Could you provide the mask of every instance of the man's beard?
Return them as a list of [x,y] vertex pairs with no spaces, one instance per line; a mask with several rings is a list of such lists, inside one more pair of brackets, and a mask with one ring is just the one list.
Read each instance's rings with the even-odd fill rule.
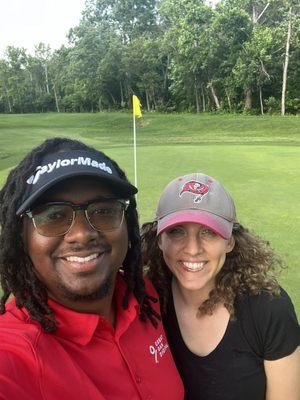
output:
[[113,289],[114,285],[114,275],[112,272],[100,285],[97,289],[90,293],[83,294],[79,294],[70,289],[62,283],[58,284],[58,288],[60,292],[64,298],[73,301],[85,301],[98,300],[103,299],[109,295]]

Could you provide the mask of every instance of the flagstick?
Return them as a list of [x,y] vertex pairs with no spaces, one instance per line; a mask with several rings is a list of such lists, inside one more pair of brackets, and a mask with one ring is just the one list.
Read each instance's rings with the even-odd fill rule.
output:
[[137,187],[137,162],[136,139],[136,124],[135,115],[133,115],[133,127],[134,145],[134,179],[135,187]]

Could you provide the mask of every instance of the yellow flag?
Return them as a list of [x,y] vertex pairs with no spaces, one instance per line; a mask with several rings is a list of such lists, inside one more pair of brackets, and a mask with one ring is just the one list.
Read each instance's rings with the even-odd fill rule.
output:
[[133,115],[136,116],[140,117],[142,116],[141,109],[140,110],[141,105],[139,100],[137,96],[135,95],[134,94],[132,99],[133,107]]

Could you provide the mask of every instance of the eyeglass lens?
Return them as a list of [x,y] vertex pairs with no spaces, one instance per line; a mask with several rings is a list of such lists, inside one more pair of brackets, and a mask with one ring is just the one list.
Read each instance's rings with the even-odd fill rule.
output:
[[[46,204],[37,208],[32,211],[35,226],[39,233],[46,236],[57,236],[65,234],[69,230],[73,223],[73,218],[75,217],[75,213],[70,205],[60,204]],[[86,211],[86,215],[89,223],[95,230],[106,231],[117,229],[122,224],[124,209],[124,205],[116,200],[107,202],[99,201],[89,204]]]

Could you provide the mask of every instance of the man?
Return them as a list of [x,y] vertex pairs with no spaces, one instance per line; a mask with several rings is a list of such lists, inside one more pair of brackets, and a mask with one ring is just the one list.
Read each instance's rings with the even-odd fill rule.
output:
[[[0,269],[3,294],[0,306],[0,400],[59,399],[94,400],[113,399],[144,400],[169,398],[175,400],[183,399],[183,387],[174,365],[159,316],[159,309],[152,286],[143,280],[140,253],[140,241],[135,199],[136,188],[129,183],[124,173],[112,159],[80,142],[67,139],[54,138],[33,149],[9,175],[6,183],[0,193]],[[11,293],[15,297],[6,304]]]

